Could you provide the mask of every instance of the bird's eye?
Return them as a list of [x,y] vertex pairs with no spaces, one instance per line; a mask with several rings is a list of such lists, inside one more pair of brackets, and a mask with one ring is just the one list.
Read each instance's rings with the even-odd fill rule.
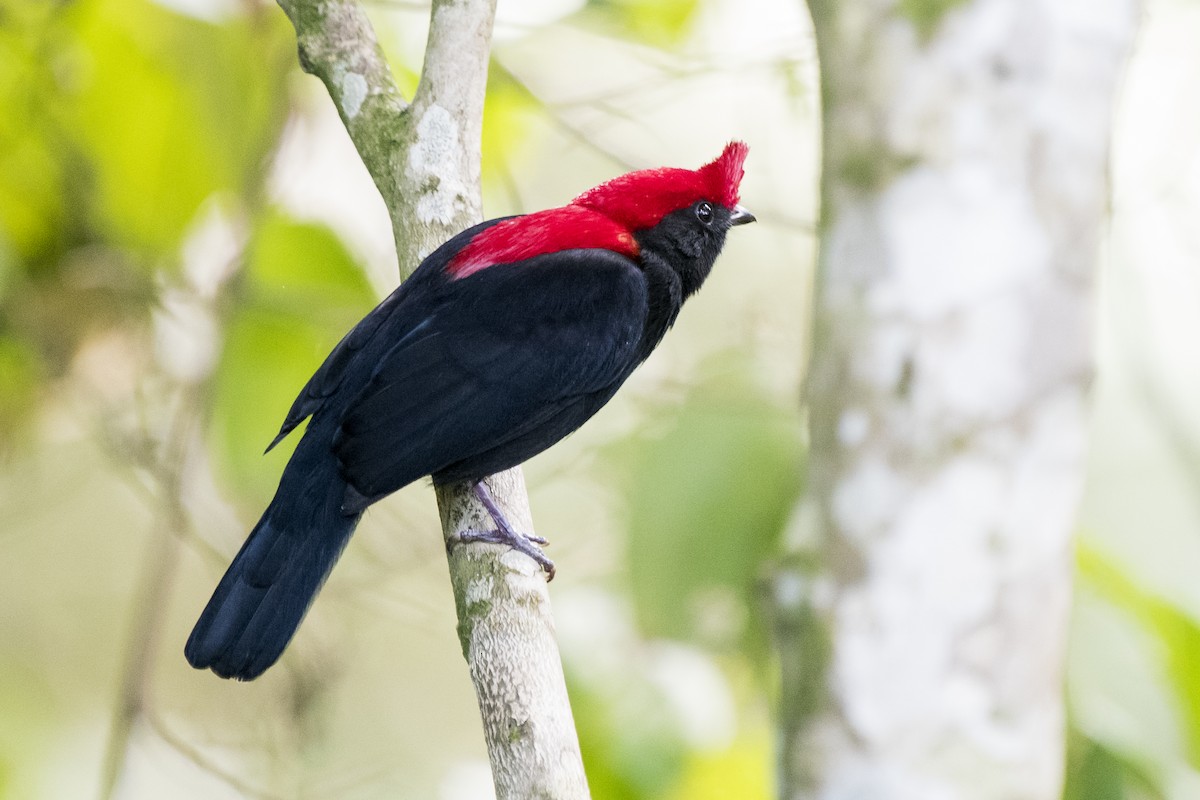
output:
[[712,205],[706,201],[700,201],[695,207],[695,213],[699,221],[703,224],[708,225],[713,221],[714,215]]

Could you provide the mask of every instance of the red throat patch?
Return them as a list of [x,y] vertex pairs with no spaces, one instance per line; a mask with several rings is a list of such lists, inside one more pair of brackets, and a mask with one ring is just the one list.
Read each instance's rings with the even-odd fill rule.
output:
[[505,220],[485,230],[473,238],[448,264],[447,271],[457,280],[494,265],[512,262],[569,249],[601,247],[635,259],[640,252],[633,233],[655,226],[667,215],[704,199],[732,209],[737,204],[748,146],[741,141],[729,142],[719,157],[696,170],[665,168],[634,171],[610,180],[580,195],[568,205]]

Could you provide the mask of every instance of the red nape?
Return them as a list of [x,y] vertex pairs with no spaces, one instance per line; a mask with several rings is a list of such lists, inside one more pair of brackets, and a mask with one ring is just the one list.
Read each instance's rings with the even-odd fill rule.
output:
[[635,259],[640,248],[628,229],[598,212],[575,205],[569,205],[513,218],[499,223],[478,234],[451,260],[446,269],[456,279],[463,278],[488,267],[570,249],[589,248],[607,249]]

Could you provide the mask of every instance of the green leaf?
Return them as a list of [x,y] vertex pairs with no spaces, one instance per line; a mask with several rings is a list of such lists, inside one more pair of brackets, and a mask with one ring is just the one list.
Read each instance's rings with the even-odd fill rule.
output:
[[36,402],[42,371],[40,362],[35,351],[23,342],[10,337],[0,336],[0,391],[0,445],[8,443],[20,429],[36,408]]
[[1062,800],[1165,800],[1164,796],[1136,766],[1113,751],[1073,730],[1068,740],[1066,779]]
[[23,256],[35,258],[51,250],[63,224],[64,211],[60,189],[62,181],[60,165],[41,138],[28,130],[8,136],[0,134],[0,140],[7,146],[0,146],[0,243]]
[[638,443],[628,470],[629,526],[628,552],[636,614],[646,634],[692,639],[723,640],[724,645],[748,632],[761,639],[762,630],[719,630],[732,617],[755,625],[756,583],[766,559],[775,552],[778,536],[799,492],[801,456],[800,425],[795,410],[773,406],[736,367],[695,389],[683,406],[666,412],[669,417],[663,435]]
[[515,76],[498,63],[493,63],[489,70],[481,144],[482,169],[485,180],[512,181],[511,171],[508,167],[512,150],[518,144],[528,147],[533,123],[541,113],[541,104]]
[[732,797],[741,800],[768,800],[776,795],[771,786],[772,751],[770,738],[766,731],[759,731],[754,734],[741,736],[724,751],[691,753],[679,784],[667,795],[667,800],[725,800]]
[[293,315],[296,319],[311,320],[324,329],[342,326],[350,315],[355,322],[372,304],[373,294],[364,272],[333,231],[324,225],[296,221],[279,212],[268,213],[261,221],[248,250],[247,278],[254,303]]
[[634,679],[618,687],[592,687],[592,692],[572,680],[572,705],[589,785],[593,796],[610,800],[636,800],[660,796],[676,782],[685,762],[687,748],[671,721],[672,717],[662,697],[645,681]]
[[937,29],[946,13],[958,6],[965,4],[966,0],[900,0],[896,8],[897,12],[911,21],[922,39],[927,41]]
[[54,151],[52,136],[48,135],[52,107],[59,89],[54,72],[58,35],[53,5],[49,3],[8,3],[0,6],[0,104],[4,111],[0,116],[0,241],[25,258],[46,251],[59,236],[63,225],[62,154]]
[[1095,549],[1081,544],[1076,556],[1081,579],[1114,604],[1131,614],[1162,643],[1162,656],[1167,674],[1179,700],[1178,710],[1185,729],[1188,761],[1193,767],[1200,768],[1200,624],[1184,611],[1138,586],[1116,565]]
[[591,0],[586,8],[587,14],[602,25],[606,24],[622,36],[636,39],[658,46],[667,46],[678,42],[686,32],[698,8],[698,0]]
[[286,109],[285,66],[292,58],[286,26],[273,15],[216,25],[179,15],[146,0],[84,0],[71,9],[80,50],[74,54],[75,80],[79,87],[62,114],[70,135],[91,168],[92,223],[104,236],[124,245],[159,252],[172,250],[205,198],[220,190],[239,191],[252,180],[278,135]]
[[257,507],[271,497],[299,431],[263,459],[263,449],[274,438],[291,404],[308,379],[336,343],[372,306],[375,298],[360,268],[333,233],[323,226],[297,222],[272,213],[261,224],[248,251],[243,295],[229,325],[226,343],[216,377],[212,441],[233,487]]

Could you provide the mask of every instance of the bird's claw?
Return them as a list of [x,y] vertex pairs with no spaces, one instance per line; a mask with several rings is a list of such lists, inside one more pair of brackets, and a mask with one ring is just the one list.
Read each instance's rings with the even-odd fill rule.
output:
[[547,575],[547,582],[553,580],[556,570],[554,562],[548,558],[538,545],[547,545],[548,541],[544,538],[519,532],[509,523],[493,497],[485,482],[481,480],[473,484],[472,491],[496,524],[498,528],[491,530],[469,530],[460,532],[446,542],[448,549],[458,543],[477,542],[485,542],[505,545],[530,557],[541,566]]
[[548,540],[543,537],[498,529],[491,530],[469,530],[458,532],[447,543],[451,550],[455,545],[477,542],[505,545],[530,557],[540,565],[547,575],[547,580],[553,580],[556,570],[554,562],[546,556],[538,545],[548,545]]

